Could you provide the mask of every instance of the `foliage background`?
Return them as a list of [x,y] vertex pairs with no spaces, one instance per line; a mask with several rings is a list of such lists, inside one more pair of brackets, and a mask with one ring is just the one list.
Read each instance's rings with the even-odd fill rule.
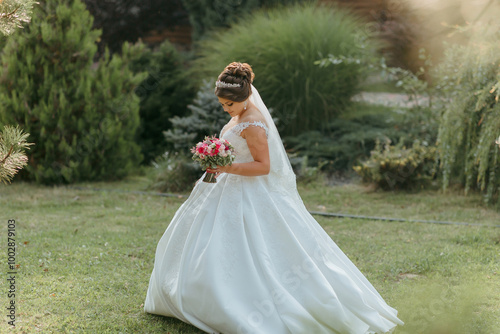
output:
[[165,41],[153,50],[142,43],[137,43],[131,48],[132,58],[130,65],[132,72],[138,74],[146,71],[149,75],[133,89],[140,100],[140,124],[137,135],[137,143],[141,146],[141,150],[144,157],[143,163],[148,164],[155,158],[174,148],[165,139],[163,132],[172,128],[171,118],[186,114],[188,110],[187,106],[195,96],[195,87],[193,81],[186,71],[186,60],[169,41]]
[[165,139],[173,149],[160,156],[154,161],[152,170],[150,175],[151,181],[150,188],[163,192],[181,192],[192,187],[202,173],[198,163],[193,162],[190,150],[197,143],[201,141],[207,136],[218,136],[222,128],[228,121],[229,117],[222,109],[218,100],[214,94],[214,83],[206,80],[200,88],[191,104],[187,106],[189,112],[183,116],[175,116],[171,118],[172,128],[164,132]]
[[[200,57],[193,64],[193,72],[205,78],[216,78],[228,63],[235,60],[250,63],[256,74],[254,83],[267,106],[275,110],[274,116],[279,119],[280,131],[283,137],[296,135],[304,131],[315,130],[328,123],[350,103],[350,98],[358,91],[362,73],[361,59],[373,54],[377,46],[367,40],[365,35],[359,34],[362,21],[346,10],[333,6],[295,5],[283,9],[256,12],[246,19],[226,30],[215,33],[199,44]],[[359,58],[359,61],[340,63],[325,69],[314,63],[329,54],[340,55],[351,58]]]
[[203,38],[205,34],[209,33],[214,30],[230,27],[233,23],[246,19],[246,15],[260,8],[267,9],[303,2],[308,2],[312,3],[316,1],[292,0],[213,0],[209,1],[205,0],[181,0],[188,13],[190,22],[193,27],[193,38],[198,39]]
[[438,146],[443,174],[443,186],[445,190],[450,184],[457,183],[465,187],[466,194],[469,190],[478,190],[484,193],[486,202],[491,203],[497,199],[500,189],[500,163],[498,146],[494,143],[500,132],[500,33],[495,30],[489,32],[484,28],[477,31],[469,30],[464,31],[472,37],[469,45],[450,45],[446,52],[446,58],[436,71],[437,87],[444,95],[446,103],[442,107],[443,112],[439,128]]
[[82,180],[115,179],[129,174],[141,160],[140,150],[134,139],[139,122],[139,100],[133,93],[134,87],[145,77],[141,74],[133,75],[129,69],[127,53],[123,57],[106,55],[99,63],[94,64],[93,59],[97,49],[96,44],[101,32],[92,28],[92,18],[81,1],[50,0],[36,7],[32,24],[10,36],[1,54],[0,83],[0,125],[16,124],[31,134],[30,140],[36,144],[29,154],[29,164],[22,174],[29,179],[44,183],[74,182]]
[[181,0],[149,0],[140,2],[128,0],[84,0],[88,10],[94,18],[94,28],[102,30],[102,34],[98,44],[98,54],[102,55],[107,47],[113,52],[121,52],[122,44],[126,41],[134,43],[152,31],[159,31],[173,28],[177,25],[187,24],[189,19]]

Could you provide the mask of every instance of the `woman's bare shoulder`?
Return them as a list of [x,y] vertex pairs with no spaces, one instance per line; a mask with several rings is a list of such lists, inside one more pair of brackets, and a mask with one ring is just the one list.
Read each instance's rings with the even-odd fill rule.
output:
[[261,122],[267,125],[264,117],[257,108],[252,108],[247,111],[240,120],[240,123],[244,123],[246,122],[250,123],[257,122]]
[[[268,134],[268,126],[263,116],[258,109],[254,109],[249,109],[245,114],[240,120],[240,123],[245,124],[244,127],[246,129],[251,129],[251,136],[260,136],[264,134],[266,138]],[[241,136],[246,139],[247,131],[243,130],[241,133]],[[254,125],[256,126],[249,126]]]

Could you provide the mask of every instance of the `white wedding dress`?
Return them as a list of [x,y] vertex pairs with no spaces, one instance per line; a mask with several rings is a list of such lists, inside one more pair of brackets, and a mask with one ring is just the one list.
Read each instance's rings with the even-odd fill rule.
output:
[[230,129],[223,129],[222,137],[232,143],[236,151],[236,163],[254,161],[245,140],[240,134],[247,126],[258,126],[267,129],[272,169],[269,175],[253,177],[223,174],[218,177],[216,184],[198,182],[189,197],[178,210],[157,246],[155,261],[144,306],[145,312],[177,318],[210,333],[239,334],[308,334],[333,333],[348,334],[387,333],[403,322],[397,318],[397,311],[386,304],[382,297],[307,211],[296,189],[294,178],[276,129],[256,90],[252,86],[254,102],[265,116],[267,125],[262,122],[242,123]]

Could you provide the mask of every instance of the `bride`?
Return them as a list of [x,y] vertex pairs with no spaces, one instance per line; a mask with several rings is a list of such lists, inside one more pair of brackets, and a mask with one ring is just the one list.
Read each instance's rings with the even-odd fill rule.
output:
[[269,113],[253,84],[254,73],[247,63],[230,63],[220,75],[216,84],[215,93],[224,109],[232,118],[221,131],[221,137],[228,140],[237,151],[234,164],[206,171],[218,174],[217,183],[198,182],[186,202],[180,207],[157,245],[155,260],[144,305],[145,312],[177,318],[209,333],[240,334],[254,333],[265,334],[278,334],[333,333],[348,334],[387,333],[403,322],[397,318],[397,311],[389,306],[369,282],[307,211],[296,189],[295,178],[278,132]]

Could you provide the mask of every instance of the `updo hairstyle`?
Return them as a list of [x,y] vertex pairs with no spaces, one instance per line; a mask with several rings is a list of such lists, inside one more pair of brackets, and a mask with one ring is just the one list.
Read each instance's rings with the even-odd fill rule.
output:
[[215,95],[222,98],[235,102],[244,102],[251,94],[251,85],[255,76],[250,65],[246,63],[232,62],[224,69],[218,77],[218,81],[233,84],[240,84],[240,87],[229,87],[225,88],[219,87],[215,87]]

